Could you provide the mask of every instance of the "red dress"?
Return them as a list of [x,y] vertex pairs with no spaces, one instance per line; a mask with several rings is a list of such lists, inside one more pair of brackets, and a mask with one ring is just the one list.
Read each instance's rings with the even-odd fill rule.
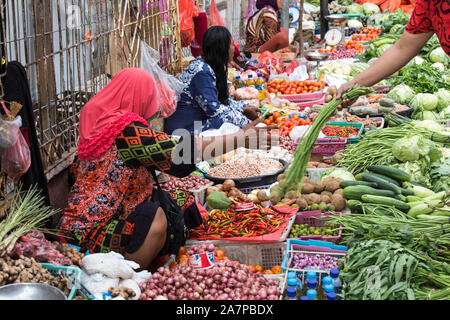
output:
[[414,10],[408,23],[405,30],[408,32],[413,34],[426,33],[434,31],[438,38],[444,51],[450,56],[450,1],[446,0],[418,0],[416,2]]

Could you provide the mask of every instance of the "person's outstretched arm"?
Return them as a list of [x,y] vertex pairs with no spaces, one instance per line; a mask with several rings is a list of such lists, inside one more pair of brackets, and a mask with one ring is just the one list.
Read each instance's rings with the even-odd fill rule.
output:
[[408,32],[404,32],[400,39],[391,47],[384,52],[368,69],[358,75],[351,81],[343,85],[339,88],[337,98],[340,98],[341,94],[352,88],[355,85],[370,87],[393,74],[404,66],[414,57],[419,53],[433,34],[433,32],[414,34]]

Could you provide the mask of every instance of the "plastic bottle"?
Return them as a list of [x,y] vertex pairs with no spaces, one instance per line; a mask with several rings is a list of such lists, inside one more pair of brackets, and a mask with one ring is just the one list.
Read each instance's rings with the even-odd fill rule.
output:
[[259,95],[259,100],[261,101],[265,99],[266,97],[266,83],[261,73],[258,74],[258,78],[256,81],[256,88],[258,89]]
[[296,278],[296,273],[291,271],[291,273],[290,271],[287,275],[287,279],[294,278]]
[[287,280],[287,288],[293,288],[297,290],[297,284],[298,282],[296,278],[291,278]]
[[326,297],[325,286],[330,285],[332,285],[332,278],[329,276],[327,276],[322,279],[322,283],[319,292],[319,299],[325,299]]
[[297,300],[297,293],[295,288],[287,288],[286,293],[285,301],[286,300]]
[[312,271],[310,271],[306,273],[306,277],[302,292],[305,294],[307,293],[305,292],[309,289],[308,286],[308,281],[312,280],[317,281],[317,276],[316,272]]
[[299,301],[300,300],[310,300],[308,296],[304,296],[300,297]]
[[235,80],[233,84],[236,89],[239,88],[243,87],[244,85],[243,81],[242,81],[240,76],[237,76],[236,75]]
[[327,293],[327,300],[337,300],[337,295],[333,292],[329,292],[331,293]]
[[248,75],[248,80],[247,78],[246,85],[249,87],[255,87],[256,82],[254,81],[256,80],[254,80],[252,75]]
[[326,285],[324,288],[324,296],[326,297],[328,293],[334,293],[334,289],[335,289],[333,285],[329,284],[331,285]]
[[340,278],[339,277],[339,270],[334,268],[330,270],[330,276],[333,280],[332,283],[335,288],[336,292],[336,293],[340,293],[342,288],[342,282]]
[[310,300],[317,300],[317,291],[314,289],[311,289],[307,290],[307,296],[309,299]]

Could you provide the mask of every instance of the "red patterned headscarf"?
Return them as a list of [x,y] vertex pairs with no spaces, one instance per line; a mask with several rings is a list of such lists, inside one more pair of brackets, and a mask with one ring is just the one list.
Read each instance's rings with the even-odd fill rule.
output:
[[109,83],[88,102],[83,108],[80,114],[79,129],[78,156],[81,160],[91,160],[97,158],[102,153],[110,148],[118,134],[123,131],[126,126],[135,121],[148,125],[146,120],[152,117],[159,109],[158,97],[154,81],[151,75],[143,69],[135,68],[127,68],[116,74]]

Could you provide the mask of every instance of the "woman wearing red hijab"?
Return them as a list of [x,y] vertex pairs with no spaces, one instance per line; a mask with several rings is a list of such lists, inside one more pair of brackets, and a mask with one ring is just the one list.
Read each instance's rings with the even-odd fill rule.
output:
[[[60,232],[69,237],[69,241],[92,253],[115,251],[136,262],[143,268],[148,268],[151,262],[158,256],[166,241],[167,222],[163,211],[156,203],[150,202],[153,188],[151,170],[157,170],[180,177],[186,176],[195,170],[195,164],[173,164],[172,151],[179,145],[179,140],[152,129],[147,122],[157,115],[160,108],[155,84],[151,75],[142,69],[130,68],[121,71],[112,78],[111,82],[84,106],[80,114],[79,131],[78,158],[71,169],[76,179],[69,193],[68,206],[62,215],[59,225]],[[208,143],[200,142],[201,150],[212,147],[216,150],[227,150],[223,147],[226,142],[237,141],[237,134],[215,139]],[[192,196],[181,209],[185,209],[194,203]],[[247,128],[252,128],[256,122]]]

